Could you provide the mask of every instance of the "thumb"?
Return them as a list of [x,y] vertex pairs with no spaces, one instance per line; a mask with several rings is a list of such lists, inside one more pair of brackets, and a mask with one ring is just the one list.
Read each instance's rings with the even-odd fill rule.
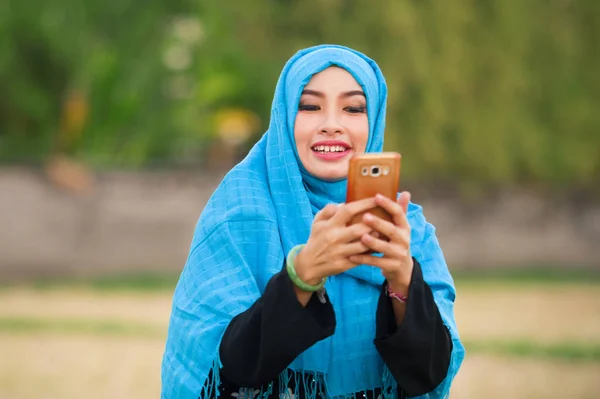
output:
[[334,204],[332,203],[327,205],[322,209],[315,215],[314,221],[322,221],[330,219],[336,212],[339,206],[338,204]]
[[402,208],[405,214],[408,212],[408,205],[410,201],[411,197],[411,196],[410,192],[405,191],[400,194],[397,200],[397,202]]

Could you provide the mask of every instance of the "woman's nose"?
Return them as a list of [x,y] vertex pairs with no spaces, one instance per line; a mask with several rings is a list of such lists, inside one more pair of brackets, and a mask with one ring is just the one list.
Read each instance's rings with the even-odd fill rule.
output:
[[343,127],[339,122],[337,117],[334,113],[327,116],[320,127],[319,131],[323,134],[327,134],[331,135],[343,133]]

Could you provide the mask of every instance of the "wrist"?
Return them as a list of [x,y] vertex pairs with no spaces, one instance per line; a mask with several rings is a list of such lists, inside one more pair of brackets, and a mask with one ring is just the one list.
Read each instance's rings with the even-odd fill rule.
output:
[[400,292],[393,290],[388,284],[387,289],[387,295],[390,299],[394,299],[398,301],[403,304],[406,304],[408,300],[408,292],[407,290],[405,294],[403,290],[403,292]]
[[311,263],[310,258],[307,253],[304,247],[298,253],[295,258],[294,263],[296,274],[301,281],[309,285],[315,286],[322,282],[322,277],[315,275],[314,268],[310,267]]
[[408,296],[409,288],[410,283],[409,285],[403,282],[393,282],[387,281],[387,286],[388,292],[392,292],[401,296]]
[[414,265],[411,257],[410,267],[404,267],[401,271],[385,276],[389,289],[395,293],[404,295],[408,295],[408,293],[411,282]]

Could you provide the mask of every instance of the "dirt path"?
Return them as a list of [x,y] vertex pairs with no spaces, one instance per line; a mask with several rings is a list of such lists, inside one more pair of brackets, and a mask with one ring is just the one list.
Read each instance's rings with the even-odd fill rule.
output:
[[600,397],[600,363],[572,363],[560,361],[554,361],[481,355],[468,356],[454,383],[451,399],[538,399],[559,397],[573,399],[594,399]]
[[[525,339],[543,343],[572,340],[577,342],[600,343],[600,286],[505,286],[490,285],[481,287],[471,286],[459,287],[456,308],[456,317],[461,335],[465,339],[481,341]],[[74,289],[39,291],[24,288],[0,290],[0,317],[23,317],[41,319],[111,320],[117,322],[145,323],[160,326],[167,326],[171,308],[171,294],[164,292],[157,293],[137,292],[108,292]]]
[[0,290],[0,317],[27,317],[45,319],[95,319],[164,325],[168,324],[171,308],[171,293],[108,292],[68,289],[41,291],[23,288]]
[[[21,336],[0,333],[0,398],[23,399],[77,399],[81,398],[94,399],[118,398],[141,399],[158,397],[160,390],[160,365],[164,343],[160,340],[148,340],[102,337],[59,336],[42,334]],[[600,363],[573,363],[478,355],[474,355],[467,358],[454,384],[452,399],[537,399],[559,396],[574,399],[600,398]]]
[[571,285],[561,286],[501,286],[491,285],[479,287],[459,287],[456,305],[456,320],[462,336],[471,340],[499,340],[530,339],[540,343],[545,343],[569,340],[590,343],[600,343],[600,286]]
[[20,336],[0,334],[0,398],[21,399],[58,399],[155,398],[160,396],[160,361],[162,356],[163,344],[160,340],[147,340],[100,337],[84,337],[41,335],[32,335]]

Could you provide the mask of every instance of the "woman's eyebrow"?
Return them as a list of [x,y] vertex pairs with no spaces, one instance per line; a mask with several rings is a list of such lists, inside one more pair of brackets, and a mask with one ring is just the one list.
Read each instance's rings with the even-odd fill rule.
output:
[[341,97],[351,97],[357,95],[358,95],[362,96],[366,98],[366,97],[363,91],[359,90],[354,90],[346,92],[345,92],[341,94]]
[[304,89],[301,94],[302,95],[312,95],[320,98],[324,98],[325,97],[324,93],[315,90],[305,89]]
[[[308,89],[306,89],[302,91],[301,95],[312,95],[320,98],[324,98],[325,97],[324,93],[323,93],[319,91]],[[340,97],[345,97],[343,98],[351,97],[356,95],[360,95],[361,96],[366,97],[363,91],[359,90],[351,90],[353,91],[344,92],[340,94]]]

